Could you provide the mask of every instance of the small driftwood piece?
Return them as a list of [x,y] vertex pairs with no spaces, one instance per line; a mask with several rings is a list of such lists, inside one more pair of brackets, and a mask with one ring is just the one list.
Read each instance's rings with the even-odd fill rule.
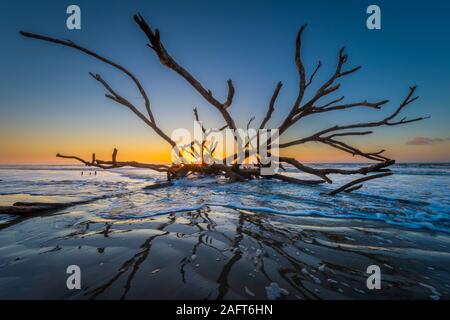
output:
[[167,182],[157,182],[153,184],[145,186],[143,189],[146,190],[150,190],[162,188],[167,187],[173,185],[173,183],[169,181],[165,181]]

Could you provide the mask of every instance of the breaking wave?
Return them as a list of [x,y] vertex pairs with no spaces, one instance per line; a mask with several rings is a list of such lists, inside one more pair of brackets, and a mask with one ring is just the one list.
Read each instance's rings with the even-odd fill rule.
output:
[[[114,219],[140,219],[183,212],[208,209],[219,212],[245,211],[270,215],[282,215],[289,219],[307,216],[336,219],[359,219],[385,222],[389,225],[413,229],[423,229],[440,232],[450,233],[450,164],[401,164],[394,167],[395,175],[366,183],[364,188],[350,194],[340,194],[333,197],[320,195],[321,192],[329,190],[347,181],[348,177],[332,177],[336,181],[333,185],[301,186],[277,181],[257,180],[246,183],[227,184],[215,178],[177,180],[172,187],[142,191],[143,186],[165,178],[160,174],[141,169],[122,169],[111,171],[88,171],[85,167],[71,166],[0,166],[0,200],[3,204],[9,200],[19,198],[31,201],[40,197],[74,197],[87,199],[95,195],[115,195],[110,198],[100,200],[94,205],[83,205],[81,209],[103,218]],[[334,164],[339,168],[353,166],[348,164]],[[305,175],[289,172],[287,173],[300,177]]]

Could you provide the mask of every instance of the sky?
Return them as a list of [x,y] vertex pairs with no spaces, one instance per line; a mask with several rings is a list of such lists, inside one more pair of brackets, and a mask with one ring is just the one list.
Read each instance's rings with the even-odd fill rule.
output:
[[[149,95],[154,113],[159,125],[167,134],[178,128],[193,129],[193,107],[198,107],[201,118],[207,127],[221,127],[224,123],[219,113],[174,72],[160,64],[153,51],[148,48],[145,36],[132,19],[133,14],[140,12],[151,25],[160,29],[162,40],[172,56],[221,100],[226,97],[226,80],[232,79],[236,89],[234,102],[229,110],[239,127],[244,127],[253,115],[260,124],[277,81],[283,81],[283,86],[269,127],[277,127],[289,111],[297,95],[299,79],[294,60],[295,35],[301,25],[309,23],[303,37],[302,53],[306,69],[309,75],[319,59],[323,64],[311,89],[327,79],[335,68],[339,48],[344,45],[349,56],[347,67],[362,65],[362,70],[344,79],[340,91],[329,99],[345,95],[345,101],[390,99],[390,103],[379,110],[361,108],[307,117],[290,129],[282,141],[301,137],[336,124],[381,119],[394,110],[406,95],[410,85],[417,85],[420,99],[405,110],[404,117],[431,115],[430,119],[403,126],[377,128],[372,136],[358,137],[345,140],[368,150],[387,149],[386,155],[403,162],[450,162],[450,59],[450,1],[276,1],[236,0],[103,1],[97,0],[47,1],[28,1],[16,0],[0,2],[0,37],[3,41],[0,56],[0,163],[56,163],[67,160],[55,159],[55,153],[72,154],[88,158],[93,151],[101,158],[109,158],[114,147],[119,148],[119,159],[149,162],[166,162],[170,160],[170,146],[127,109],[104,97],[104,88],[89,76],[88,72],[99,73],[124,96],[143,108],[139,93],[126,77],[109,66],[72,49],[21,37],[18,32],[23,30],[75,41],[123,65],[138,77]],[[315,143],[284,149],[282,154],[292,156],[306,162],[329,162],[362,161],[346,154]],[[81,30],[67,30],[66,25],[66,7],[76,3],[81,9]],[[369,30],[366,26],[366,7],[376,3],[381,9],[381,30]]]

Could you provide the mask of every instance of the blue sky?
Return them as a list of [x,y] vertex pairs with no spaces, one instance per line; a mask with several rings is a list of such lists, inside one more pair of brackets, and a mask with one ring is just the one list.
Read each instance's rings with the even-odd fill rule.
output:
[[[294,62],[294,41],[297,30],[303,23],[309,23],[304,35],[303,57],[309,73],[320,58],[324,65],[317,78],[317,84],[327,78],[335,67],[338,49],[345,44],[349,58],[348,67],[362,65],[363,69],[342,82],[343,88],[336,96],[345,95],[347,101],[366,99],[390,99],[391,103],[382,112],[362,109],[307,118],[289,131],[287,137],[298,137],[339,122],[343,124],[369,118],[382,118],[403,99],[410,85],[417,84],[420,100],[406,110],[405,116],[432,115],[431,119],[404,127],[380,128],[374,136],[360,139],[360,143],[401,148],[407,156],[403,160],[450,161],[448,121],[450,117],[450,21],[450,3],[446,1],[248,1],[20,1],[1,1],[0,8],[0,36],[2,40],[0,81],[0,162],[27,158],[46,159],[57,152],[83,150],[90,153],[100,146],[106,151],[117,145],[126,149],[130,142],[138,148],[149,148],[160,139],[128,111],[104,98],[104,89],[87,75],[89,71],[99,73],[126,96],[139,103],[139,94],[121,74],[93,59],[70,49],[19,37],[18,30],[24,30],[73,40],[122,64],[136,74],[148,91],[156,117],[167,132],[179,127],[192,128],[192,107],[197,106],[204,121],[210,126],[221,126],[223,122],[215,109],[210,106],[181,78],[160,64],[152,51],[146,47],[146,39],[131,17],[139,11],[151,25],[160,29],[162,39],[172,56],[221,99],[226,95],[226,79],[233,79],[236,89],[235,101],[230,111],[242,128],[252,115],[261,122],[276,83],[280,80],[284,83],[271,124],[276,127],[287,113],[297,94],[298,76]],[[82,14],[82,30],[66,30],[66,7],[71,4],[79,4]],[[371,31],[366,28],[366,7],[371,4],[379,4],[382,14],[382,29]],[[415,137],[445,140],[425,146],[406,144]]]

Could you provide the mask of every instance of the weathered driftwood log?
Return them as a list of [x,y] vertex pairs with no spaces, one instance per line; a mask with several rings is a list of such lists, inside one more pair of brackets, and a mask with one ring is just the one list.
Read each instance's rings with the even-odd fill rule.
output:
[[70,207],[78,205],[87,204],[98,200],[106,198],[110,196],[101,196],[99,197],[95,197],[90,199],[70,202],[56,203],[34,202],[16,202],[11,206],[0,206],[0,214],[25,215],[31,215],[36,214],[49,213],[60,210]]
[[[355,169],[315,168],[304,164],[294,158],[280,157],[280,167],[284,168],[286,164],[290,164],[300,171],[321,179],[304,180],[280,174],[271,175],[270,178],[296,183],[310,185],[333,182],[329,175],[368,175],[363,178],[359,178],[329,193],[350,192],[361,188],[363,182],[392,174],[388,168],[396,162],[383,154],[385,150],[367,151],[352,146],[350,142],[341,140],[344,138],[369,135],[374,132],[367,128],[402,125],[426,119],[428,117],[398,118],[403,109],[419,98],[414,95],[417,86],[411,86],[405,98],[389,115],[379,120],[333,126],[316,132],[308,136],[281,143],[279,147],[283,149],[312,142],[319,143],[374,163]],[[336,67],[333,73],[313,92],[306,94],[323,64],[319,61],[309,76],[301,59],[302,37],[306,24],[298,30],[295,42],[295,63],[299,77],[298,92],[288,114],[281,124],[271,127],[279,130],[281,140],[286,131],[305,118],[318,114],[360,108],[380,109],[387,104],[389,100],[344,102],[344,96],[330,99],[332,93],[336,93],[341,87],[339,80],[360,70],[361,66],[345,69],[348,57],[343,48],[339,50]],[[223,164],[204,164],[204,152],[214,155],[215,147],[210,145],[205,140],[199,142],[202,162],[198,164],[191,163],[178,165],[149,164],[132,161],[118,161],[116,148],[110,161],[99,160],[93,153],[92,160],[88,161],[76,156],[56,155],[58,157],[76,160],[86,165],[106,169],[118,168],[127,166],[148,169],[166,173],[168,180],[183,178],[194,173],[206,175],[224,175],[232,181],[242,182],[249,179],[261,177],[261,165],[256,164],[256,168],[243,168],[237,165],[226,165],[227,161],[223,160]],[[133,18],[148,40],[147,46],[155,53],[162,65],[166,66],[184,79],[213,107],[219,112],[225,122],[224,128],[237,129],[236,123],[229,111],[233,101],[235,90],[232,80],[227,81],[227,98],[222,102],[207,88],[173,58],[163,43],[158,29],[152,29],[142,16],[137,14]],[[173,147],[177,144],[159,127],[151,109],[149,97],[137,77],[124,67],[104,57],[69,40],[63,40],[47,36],[22,31],[19,33],[25,37],[61,45],[80,51],[120,71],[132,81],[143,98],[146,114],[142,113],[137,106],[114,89],[98,74],[89,74],[107,90],[106,97],[129,109],[165,141]],[[259,126],[260,130],[265,128],[271,119],[275,109],[276,102],[282,87],[281,80],[276,86],[263,119]],[[183,151],[191,156],[195,155],[194,142]],[[194,108],[194,119],[199,120],[198,110]],[[246,126],[249,127],[255,117],[251,117]],[[245,147],[245,155],[248,156],[248,142]],[[270,148],[272,142],[269,140],[264,143]],[[206,133],[206,128],[202,126],[202,130]],[[232,159],[237,159],[235,154]]]

